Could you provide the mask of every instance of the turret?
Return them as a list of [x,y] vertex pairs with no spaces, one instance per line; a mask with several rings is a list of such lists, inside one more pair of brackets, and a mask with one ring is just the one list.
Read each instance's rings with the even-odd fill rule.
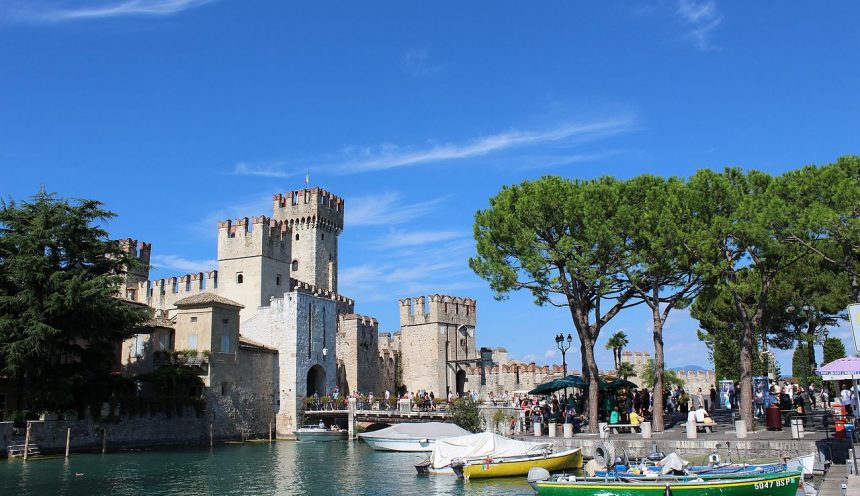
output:
[[125,278],[124,297],[136,301],[142,296],[138,294],[140,284],[144,283],[148,280],[150,264],[151,248],[151,244],[129,238],[117,241],[121,248],[127,255],[130,263],[125,272]]
[[319,188],[307,188],[273,196],[273,215],[275,219],[288,225],[291,232],[292,254],[291,277],[337,293],[338,237],[344,226],[344,199]]

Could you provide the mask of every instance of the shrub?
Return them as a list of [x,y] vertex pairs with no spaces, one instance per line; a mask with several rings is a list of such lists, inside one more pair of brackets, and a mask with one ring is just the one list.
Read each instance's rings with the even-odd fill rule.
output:
[[470,398],[459,398],[450,406],[449,411],[455,424],[471,432],[479,432],[481,428],[480,425],[480,416],[477,403]]

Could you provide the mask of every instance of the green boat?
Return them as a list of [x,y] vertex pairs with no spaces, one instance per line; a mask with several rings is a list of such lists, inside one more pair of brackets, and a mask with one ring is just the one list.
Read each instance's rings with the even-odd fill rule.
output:
[[529,482],[539,496],[676,496],[680,495],[711,496],[747,496],[751,495],[772,496],[795,496],[801,479],[801,472],[797,472],[781,472],[748,477],[738,476],[715,479],[694,479],[689,477],[676,479],[664,478],[658,480],[577,478],[573,476],[557,476],[553,478],[543,478],[541,473],[529,473]]

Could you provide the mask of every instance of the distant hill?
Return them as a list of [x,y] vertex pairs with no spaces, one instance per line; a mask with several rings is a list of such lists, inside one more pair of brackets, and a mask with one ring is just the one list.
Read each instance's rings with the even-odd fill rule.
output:
[[697,365],[687,365],[685,366],[669,368],[668,370],[676,371],[683,370],[702,371],[707,370],[709,370],[705,368]]

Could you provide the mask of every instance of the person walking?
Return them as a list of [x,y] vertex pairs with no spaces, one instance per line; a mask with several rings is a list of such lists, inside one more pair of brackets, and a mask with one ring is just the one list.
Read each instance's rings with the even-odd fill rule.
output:
[[710,403],[711,409],[712,411],[716,409],[717,409],[718,399],[717,401],[718,396],[715,387],[711,384],[709,393],[710,397]]

